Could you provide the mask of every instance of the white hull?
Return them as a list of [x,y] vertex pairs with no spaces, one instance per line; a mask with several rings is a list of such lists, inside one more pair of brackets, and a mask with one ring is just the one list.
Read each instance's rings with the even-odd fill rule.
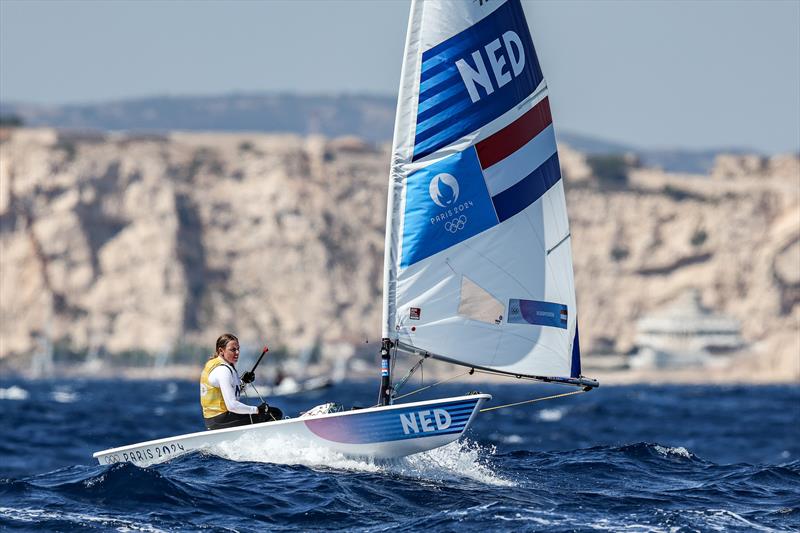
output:
[[492,398],[487,393],[357,410],[243,426],[211,431],[205,431],[156,440],[100,451],[93,454],[100,464],[112,464],[120,462],[130,462],[142,467],[156,464],[190,452],[213,449],[216,445],[234,445],[239,438],[256,439],[268,450],[272,446],[282,446],[288,440],[326,448],[349,457],[376,458],[380,459],[400,457],[431,450],[457,440],[469,426],[483,403]]

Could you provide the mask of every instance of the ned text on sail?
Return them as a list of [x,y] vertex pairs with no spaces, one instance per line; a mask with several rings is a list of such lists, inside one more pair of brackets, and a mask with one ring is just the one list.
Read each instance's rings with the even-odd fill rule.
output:
[[[491,95],[495,89],[501,88],[522,72],[525,64],[525,54],[520,37],[513,30],[504,32],[501,38],[497,38],[487,44],[482,48],[474,51],[470,54],[475,67],[469,64],[465,58],[458,59],[455,63],[473,103],[478,102],[481,98],[476,85],[481,85],[487,95]],[[484,60],[485,56],[491,68],[491,73]]]

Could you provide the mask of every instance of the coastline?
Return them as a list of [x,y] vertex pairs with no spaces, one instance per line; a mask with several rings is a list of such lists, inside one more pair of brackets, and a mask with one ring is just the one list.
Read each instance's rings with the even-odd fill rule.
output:
[[[598,380],[601,388],[605,386],[623,386],[639,384],[650,385],[800,385],[800,377],[776,371],[755,371],[748,365],[736,365],[734,360],[731,365],[723,368],[699,368],[598,371],[587,370],[584,375]],[[49,381],[61,379],[102,380],[118,379],[128,381],[167,381],[171,380],[192,381],[199,379],[201,369],[199,365],[166,365],[162,367],[136,367],[132,366],[114,367],[107,365],[56,365],[51,373],[38,374],[25,370],[4,368],[0,370],[0,380],[21,379],[39,381]],[[469,383],[485,382],[498,383],[526,383],[526,380],[490,374],[460,375],[465,370],[448,364],[449,368],[434,368],[433,364],[424,370],[426,385],[447,378],[448,382]],[[324,365],[316,365],[309,368],[305,378],[330,375],[330,368]],[[377,381],[377,376],[362,372],[350,372],[347,378],[354,381]],[[405,371],[398,371],[395,379],[400,380]]]

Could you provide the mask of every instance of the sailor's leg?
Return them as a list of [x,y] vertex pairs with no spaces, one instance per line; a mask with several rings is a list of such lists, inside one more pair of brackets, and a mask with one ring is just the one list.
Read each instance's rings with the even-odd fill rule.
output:
[[270,406],[268,410],[265,415],[266,421],[274,421],[281,420],[283,417],[282,411],[276,407]]
[[255,415],[239,414],[230,412],[226,412],[211,418],[204,419],[207,429],[211,430],[242,426],[260,422],[259,415]]

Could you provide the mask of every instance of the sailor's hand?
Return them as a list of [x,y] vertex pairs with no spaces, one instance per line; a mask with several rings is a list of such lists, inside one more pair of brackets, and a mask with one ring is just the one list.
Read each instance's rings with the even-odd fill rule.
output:
[[253,382],[255,378],[255,373],[251,371],[247,371],[241,376],[241,380],[243,384],[248,384]]
[[258,408],[258,414],[261,416],[265,416],[265,415],[269,408],[268,404],[266,402],[262,402],[257,408]]

